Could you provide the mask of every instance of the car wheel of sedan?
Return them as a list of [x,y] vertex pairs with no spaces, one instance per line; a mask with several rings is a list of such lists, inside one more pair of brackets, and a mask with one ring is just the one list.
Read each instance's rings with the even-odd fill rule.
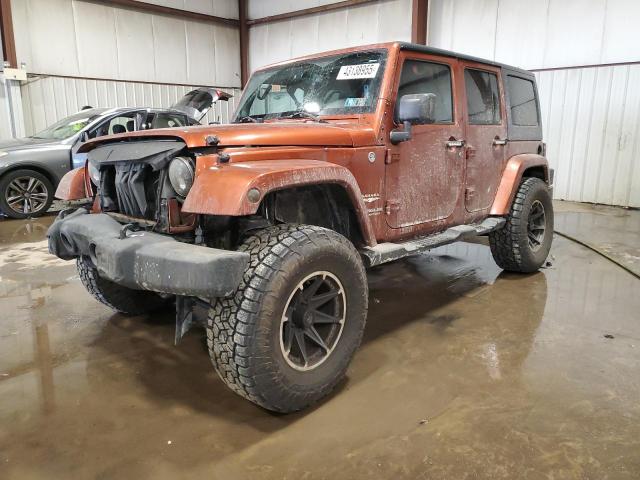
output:
[[232,297],[217,300],[210,310],[207,331],[209,351],[213,364],[221,378],[234,392],[269,410],[285,413],[303,409],[329,394],[344,376],[350,361],[361,340],[366,318],[368,299],[367,279],[359,254],[349,240],[334,231],[314,226],[284,224],[263,229],[245,240],[239,249],[250,254],[250,261],[237,293]]
[[10,172],[0,179],[0,210],[6,215],[12,218],[21,219],[40,216],[46,213],[53,201],[54,187],[49,179],[40,173],[33,170],[20,169]]

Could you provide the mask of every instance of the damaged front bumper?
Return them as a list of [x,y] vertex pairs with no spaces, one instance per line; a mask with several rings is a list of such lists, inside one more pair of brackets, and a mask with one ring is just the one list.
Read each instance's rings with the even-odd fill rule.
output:
[[90,258],[101,276],[113,282],[130,288],[146,290],[162,293],[205,298],[223,297],[231,294],[237,289],[250,258],[247,253],[216,249],[180,242],[170,236],[144,231],[131,231],[106,214],[88,214],[87,209],[79,209],[65,216],[63,212],[48,230],[49,251],[60,258],[68,260],[82,256]]

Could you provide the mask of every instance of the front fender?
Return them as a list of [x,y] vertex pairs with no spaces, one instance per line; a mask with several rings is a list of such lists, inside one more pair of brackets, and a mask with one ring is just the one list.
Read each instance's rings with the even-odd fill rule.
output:
[[[322,161],[289,159],[287,160],[273,160],[253,161],[205,165],[203,161],[197,170],[194,183],[183,205],[182,212],[189,213],[215,215],[242,216],[255,214],[265,196],[273,191],[302,186],[333,183],[342,186],[348,194],[358,219],[365,242],[374,246],[376,242],[358,184],[350,171],[342,166]],[[249,199],[248,192],[255,188],[259,193]]]
[[543,167],[545,174],[545,181],[549,183],[548,164],[546,157],[536,154],[519,154],[512,157],[508,160],[491,209],[490,215],[508,215],[512,203],[525,171],[532,167]]
[[56,198],[64,200],[74,200],[86,198],[91,196],[88,192],[88,175],[86,175],[86,167],[79,167],[68,172],[63,176],[56,190],[55,195]]

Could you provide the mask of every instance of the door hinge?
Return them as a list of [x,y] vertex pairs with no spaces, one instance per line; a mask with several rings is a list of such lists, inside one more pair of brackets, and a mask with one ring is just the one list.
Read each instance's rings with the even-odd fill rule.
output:
[[475,189],[473,188],[466,188],[465,191],[465,201],[468,202],[469,202],[475,197],[476,193]]
[[393,153],[389,150],[387,150],[387,153],[385,157],[385,164],[389,164],[397,162],[400,160],[400,154],[398,153]]
[[390,215],[391,213],[396,211],[400,209],[400,204],[398,200],[388,200],[385,204],[384,211],[386,215]]

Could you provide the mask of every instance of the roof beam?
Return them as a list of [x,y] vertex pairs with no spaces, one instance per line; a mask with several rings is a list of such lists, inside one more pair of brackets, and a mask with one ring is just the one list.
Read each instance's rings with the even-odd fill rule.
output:
[[2,33],[2,47],[4,54],[4,60],[9,63],[9,66],[13,68],[17,68],[17,57],[11,10],[11,0],[0,0],[0,22]]
[[238,0],[239,14],[240,54],[241,78],[241,87],[243,89],[248,79],[249,72],[248,67],[249,30],[247,19],[247,0]]
[[308,15],[316,13],[320,13],[337,10],[359,5],[376,2],[378,0],[346,0],[334,3],[298,10],[270,16],[255,19],[247,20],[247,24],[251,26],[275,22]]
[[428,4],[428,0],[412,0],[412,37],[411,39],[412,43],[426,45],[427,39],[427,26]]
[[110,6],[118,6],[146,12],[171,16],[185,19],[201,21],[211,23],[215,23],[239,27],[239,20],[200,13],[153,4],[137,0],[81,0],[85,1],[102,4]]

